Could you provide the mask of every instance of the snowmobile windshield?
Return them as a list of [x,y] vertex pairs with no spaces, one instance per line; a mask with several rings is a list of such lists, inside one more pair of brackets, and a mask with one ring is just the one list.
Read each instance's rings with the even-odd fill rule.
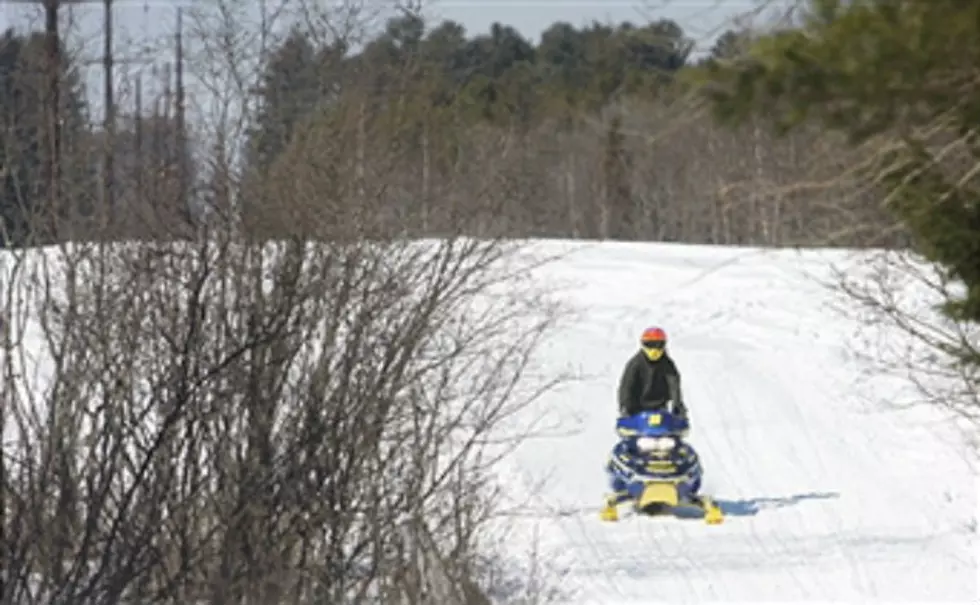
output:
[[665,411],[646,411],[633,415],[617,419],[616,430],[623,437],[637,436],[652,437],[659,437],[677,435],[684,435],[688,428],[688,424],[685,418],[675,416]]

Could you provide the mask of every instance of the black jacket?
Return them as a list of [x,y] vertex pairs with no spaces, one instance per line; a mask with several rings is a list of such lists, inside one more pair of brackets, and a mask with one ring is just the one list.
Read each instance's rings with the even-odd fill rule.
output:
[[640,351],[629,360],[623,372],[618,389],[619,411],[620,415],[632,415],[642,411],[664,410],[668,401],[673,401],[675,406],[674,411],[686,417],[687,411],[681,396],[680,374],[674,362],[666,352],[658,361],[651,361]]

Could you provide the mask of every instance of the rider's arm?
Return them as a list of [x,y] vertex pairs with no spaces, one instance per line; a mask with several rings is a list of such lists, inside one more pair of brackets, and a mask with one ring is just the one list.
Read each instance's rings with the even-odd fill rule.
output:
[[669,396],[671,400],[679,404],[684,403],[681,395],[680,380],[680,376],[676,374],[670,374],[666,376],[668,387]]
[[618,389],[618,397],[619,415],[624,416],[635,414],[636,399],[635,388],[638,372],[638,368],[635,357],[627,363],[622,374]]
[[666,374],[669,396],[682,413],[687,412],[682,397],[681,382],[680,373],[672,359],[670,360],[668,370]]

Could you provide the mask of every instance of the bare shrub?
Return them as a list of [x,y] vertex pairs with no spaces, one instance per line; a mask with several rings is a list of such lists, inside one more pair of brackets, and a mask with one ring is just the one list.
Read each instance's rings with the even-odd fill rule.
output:
[[854,352],[870,364],[871,374],[903,378],[914,388],[899,401],[889,401],[884,403],[901,406],[929,403],[951,412],[973,425],[980,419],[980,365],[980,327],[968,322],[951,320],[940,312],[942,307],[962,296],[962,284],[950,279],[941,268],[913,253],[905,251],[866,251],[849,261],[837,264],[833,269],[834,280],[828,285],[842,296],[844,313],[857,320],[862,329],[856,336]]
[[[491,442],[493,431],[542,391],[521,384],[537,342],[555,315],[535,301],[505,263],[513,252],[499,241],[452,238],[424,243],[385,239],[247,244],[223,231],[197,243],[67,246],[30,257],[30,277],[10,275],[11,291],[32,302],[31,319],[46,341],[19,345],[21,361],[7,359],[4,390],[9,432],[4,443],[6,523],[6,565],[8,602],[161,602],[348,602],[426,594],[412,558],[438,556],[447,562],[450,589],[464,579],[488,493],[488,468],[500,446]],[[12,325],[13,338],[29,335],[30,325]],[[31,374],[43,365],[47,379],[34,381]]]
[[[486,585],[482,529],[495,512],[495,462],[526,435],[514,416],[561,379],[534,373],[535,352],[560,312],[527,273],[539,260],[496,235],[495,209],[521,203],[520,163],[507,136],[472,144],[470,152],[482,162],[444,177],[437,189],[420,190],[410,152],[396,150],[379,130],[362,139],[359,121],[332,122],[321,114],[260,180],[234,173],[224,148],[215,148],[213,186],[229,199],[252,195],[269,214],[259,221],[266,234],[251,232],[228,204],[187,241],[175,242],[163,222],[149,242],[66,244],[4,258],[5,332],[3,354],[3,603],[234,603],[481,602]],[[396,189],[408,201],[434,196],[458,201],[457,211],[435,214],[441,238],[415,241],[390,210]],[[213,127],[231,138],[239,115]],[[460,236],[474,223],[485,238]],[[360,143],[356,166],[345,151]]]

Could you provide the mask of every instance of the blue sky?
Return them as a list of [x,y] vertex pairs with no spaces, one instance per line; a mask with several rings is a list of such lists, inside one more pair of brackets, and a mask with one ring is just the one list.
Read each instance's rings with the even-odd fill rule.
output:
[[[461,23],[471,35],[487,31],[494,20],[514,27],[535,43],[542,31],[556,21],[565,21],[581,26],[594,20],[616,23],[630,21],[640,24],[662,18],[675,19],[697,43],[698,50],[707,50],[716,36],[727,28],[733,18],[752,10],[766,0],[425,0],[422,14],[434,20],[451,19]],[[168,39],[174,31],[176,6],[193,7],[216,6],[211,0],[114,0],[115,46],[119,57],[130,58],[129,64],[119,64],[118,73],[140,69],[149,70],[151,64],[159,65],[172,58],[172,51],[162,48],[173,43]],[[86,70],[90,96],[97,97],[102,89],[102,71],[98,63],[102,50],[102,7],[99,1],[83,0],[83,4],[70,7],[62,16],[70,47],[91,65]],[[40,7],[0,1],[0,29],[11,27],[41,26]],[[253,10],[257,14],[263,0],[225,0],[230,5],[238,5],[244,11]],[[363,4],[383,8],[395,5],[394,0],[360,0]],[[271,7],[284,3],[298,5],[302,0],[264,0]],[[344,0],[311,0],[312,4],[323,5],[337,4]],[[120,98],[127,95],[126,90],[119,90]]]

